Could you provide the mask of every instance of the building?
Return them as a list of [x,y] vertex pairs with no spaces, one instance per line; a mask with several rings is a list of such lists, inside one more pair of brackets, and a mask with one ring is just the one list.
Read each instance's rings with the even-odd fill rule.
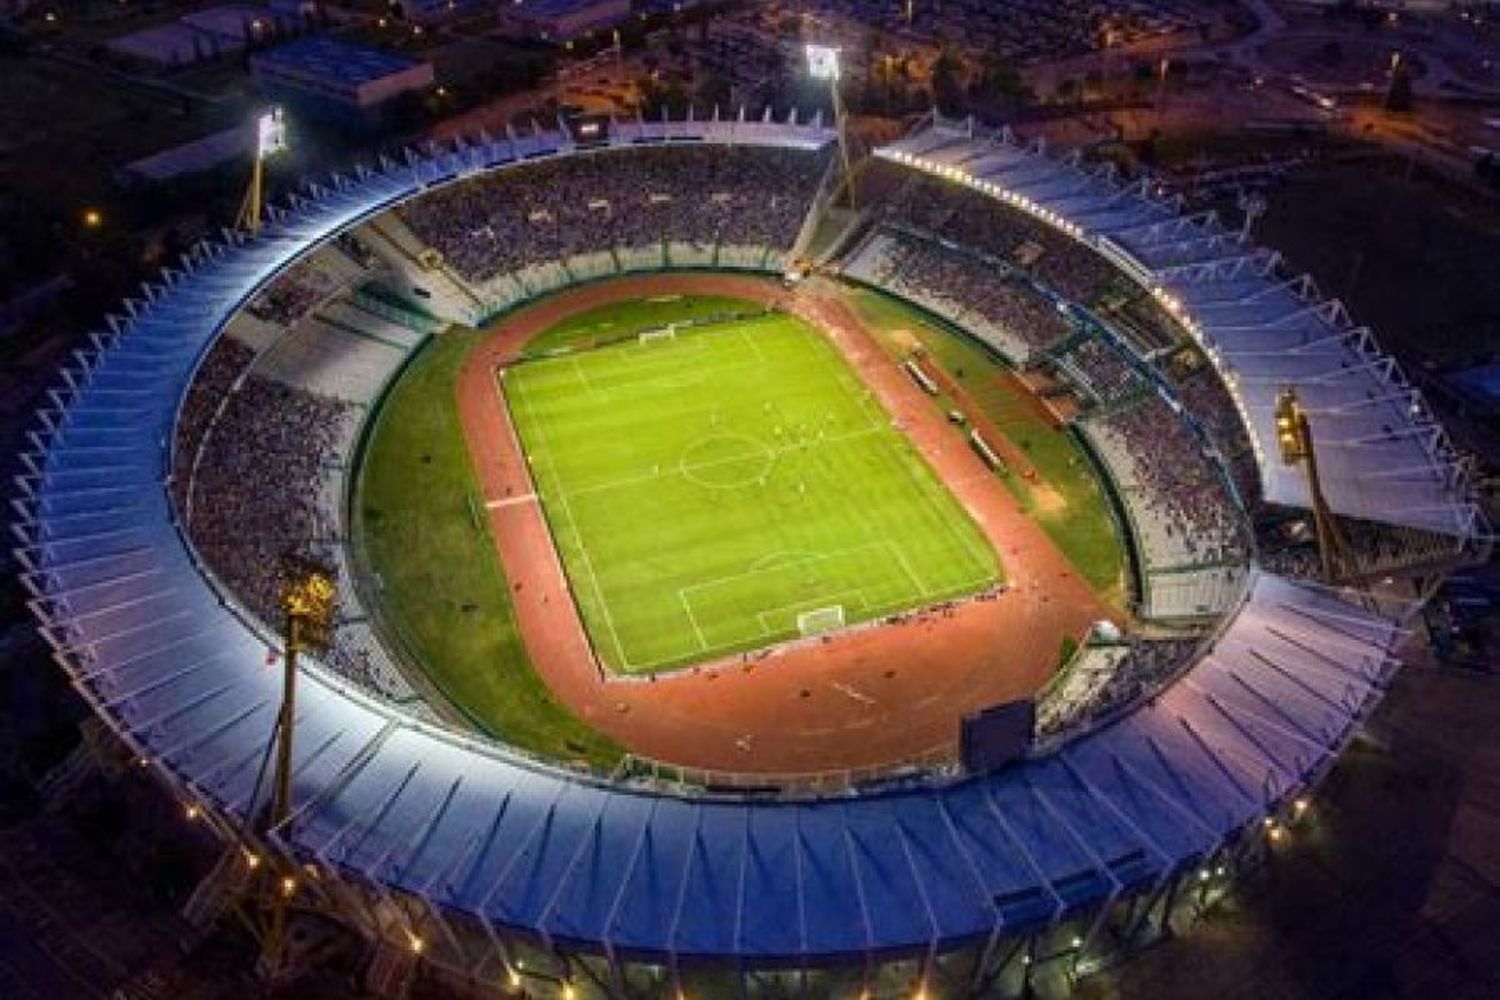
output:
[[518,0],[513,5],[501,5],[501,28],[510,37],[527,40],[564,43],[597,31],[609,30],[626,21],[631,16],[630,0]]
[[434,84],[434,71],[431,62],[319,35],[297,39],[251,56],[251,73],[265,97],[286,104],[302,117],[318,118],[345,127],[361,130],[388,124],[399,97],[424,91]]
[[219,131],[206,136],[167,148],[125,164],[116,174],[123,184],[140,184],[163,183],[217,168],[236,159],[248,158],[254,146],[255,126],[251,123]]
[[255,6],[232,4],[210,7],[188,13],[175,21],[154,25],[112,39],[105,44],[110,51],[134,61],[161,67],[184,66],[241,52],[248,47],[281,36],[295,34],[301,27],[298,18]]
[[412,24],[431,26],[474,14],[478,8],[484,6],[484,0],[392,0],[391,11]]

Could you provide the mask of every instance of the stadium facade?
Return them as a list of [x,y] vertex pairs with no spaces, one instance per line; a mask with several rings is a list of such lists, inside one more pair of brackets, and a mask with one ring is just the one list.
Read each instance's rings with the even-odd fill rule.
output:
[[[1254,569],[1198,657],[1162,689],[996,773],[890,783],[829,797],[733,795],[582,775],[430,722],[312,663],[300,682],[293,816],[253,850],[276,850],[307,870],[311,887],[370,937],[394,980],[416,963],[450,986],[543,994],[953,995],[1021,992],[1040,978],[1068,978],[1153,940],[1194,913],[1296,826],[1309,794],[1376,703],[1390,678],[1415,603],[1344,592]],[[239,845],[280,698],[275,640],[224,593],[197,556],[169,497],[174,421],[197,364],[238,308],[311,249],[433,187],[538,158],[575,153],[564,130],[465,141],[303,189],[256,237],[200,246],[78,350],[37,420],[15,504],[18,554],[43,634],[91,707],[198,820]],[[1185,216],[1150,190],[970,125],[937,121],[876,155],[971,187],[1100,251],[1179,316],[1220,370],[1256,443],[1265,495],[1296,507],[1308,503],[1302,478],[1276,464],[1271,398],[1290,384],[1335,427],[1324,486],[1335,512],[1476,540],[1482,528],[1451,450],[1402,376],[1336,303],[1320,302],[1309,281],[1283,279],[1274,254],[1244,245],[1209,216]],[[815,149],[832,141],[832,130],[793,118],[613,123],[610,144],[735,143]]]

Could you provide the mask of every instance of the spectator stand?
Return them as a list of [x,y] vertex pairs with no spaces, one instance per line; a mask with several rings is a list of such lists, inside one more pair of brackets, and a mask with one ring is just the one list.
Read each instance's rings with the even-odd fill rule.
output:
[[[1180,203],[1158,197],[1146,181],[1121,185],[1110,167],[1087,168],[1076,154],[1055,160],[1041,143],[1022,144],[1007,130],[993,132],[935,117],[907,138],[876,150],[876,154],[1003,206],[1053,235],[1040,261],[1062,240],[1080,249],[1071,262],[1086,270],[1088,254],[1111,263],[1145,289],[1190,335],[1214,365],[1251,439],[1265,496],[1274,502],[1308,506],[1307,483],[1301,471],[1275,462],[1274,396],[1281,387],[1296,386],[1323,442],[1320,455],[1325,491],[1334,512],[1474,539],[1488,534],[1462,462],[1400,368],[1380,351],[1370,330],[1356,325],[1340,302],[1324,299],[1309,277],[1287,277],[1280,256],[1254,247],[1221,226],[1213,214],[1181,215]],[[1071,287],[1040,276],[1072,301],[1088,306],[1095,282],[1088,271],[1054,270]]]

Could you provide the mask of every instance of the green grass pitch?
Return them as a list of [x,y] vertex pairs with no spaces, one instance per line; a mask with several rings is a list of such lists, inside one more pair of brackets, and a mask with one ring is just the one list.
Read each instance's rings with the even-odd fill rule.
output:
[[605,665],[626,672],[659,672],[801,635],[800,614],[838,605],[847,624],[975,592],[999,579],[1000,565],[987,540],[827,340],[798,318],[776,313],[680,330],[673,339],[624,343],[517,364],[500,378],[572,589],[594,646]]
[[436,337],[423,350],[383,402],[365,452],[357,489],[355,529],[358,543],[376,569],[382,619],[422,663],[431,682],[479,728],[514,745],[565,759],[583,759],[607,767],[619,759],[621,749],[561,705],[532,667],[516,622],[506,581],[485,522],[473,516],[478,493],[452,389],[467,354],[483,340],[479,333],[454,330]]

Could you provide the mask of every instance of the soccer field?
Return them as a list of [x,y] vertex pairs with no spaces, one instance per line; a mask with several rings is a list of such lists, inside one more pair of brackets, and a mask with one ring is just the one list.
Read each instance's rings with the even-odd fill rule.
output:
[[681,330],[671,339],[622,344],[517,364],[500,379],[570,584],[595,650],[607,667],[624,672],[660,671],[793,638],[809,630],[805,614],[835,607],[846,624],[975,592],[999,579],[999,561],[978,527],[944,487],[829,342],[798,318],[774,314]]

